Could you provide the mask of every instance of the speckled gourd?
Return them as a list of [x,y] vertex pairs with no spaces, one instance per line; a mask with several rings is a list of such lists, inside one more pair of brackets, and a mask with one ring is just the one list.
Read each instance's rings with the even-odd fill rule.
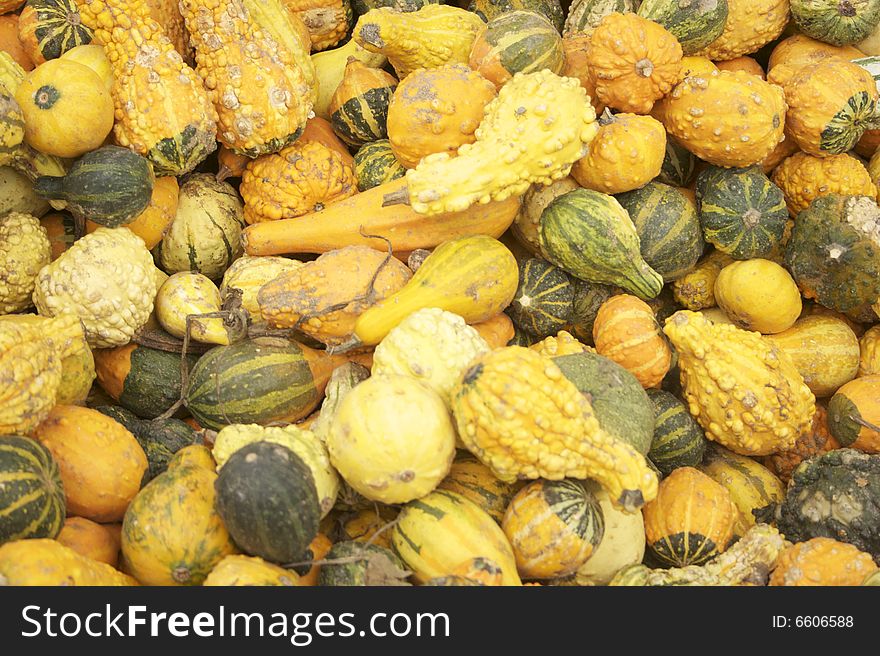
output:
[[46,230],[41,225],[39,220],[31,215],[17,212],[12,212],[0,218],[0,269],[3,273],[0,277],[0,315],[19,312],[31,306],[31,297],[39,271],[51,261],[50,244]]

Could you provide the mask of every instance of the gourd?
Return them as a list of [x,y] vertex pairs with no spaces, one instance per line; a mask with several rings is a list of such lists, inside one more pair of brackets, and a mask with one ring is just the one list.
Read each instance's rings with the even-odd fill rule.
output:
[[880,392],[880,375],[861,377],[850,381],[840,387],[831,399],[828,406],[828,431],[842,446],[860,450],[869,453],[880,453],[880,409],[878,409],[878,392]]
[[843,543],[829,537],[817,537],[812,539],[793,545],[782,552],[769,582],[770,586],[860,586],[866,575],[878,569],[870,555],[849,544]]
[[648,113],[655,102],[668,93],[681,78],[682,47],[678,40],[660,24],[632,13],[620,13],[614,12],[604,17],[591,35],[589,52],[587,58],[590,78],[596,90],[597,97],[602,103],[620,111],[641,114]]
[[148,483],[135,497],[125,515],[122,530],[122,557],[124,569],[144,585],[201,585],[212,569],[226,556],[235,553],[236,549],[215,506],[215,482],[218,476],[208,468],[182,464],[171,468]]
[[807,208],[818,197],[834,193],[845,195],[859,195],[877,197],[877,189],[868,170],[858,159],[846,153],[822,157],[798,152],[779,163],[773,173],[772,178],[775,184],[783,191],[789,212],[793,218]]
[[346,586],[344,587],[375,585],[408,585],[400,579],[390,579],[384,574],[390,571],[404,572],[406,567],[399,557],[389,549],[375,544],[365,544],[355,541],[341,541],[333,545],[325,557],[327,564],[322,565],[318,578],[318,586]]
[[785,199],[785,192],[768,179],[758,165],[742,169],[731,169],[711,166],[706,168],[698,175],[695,189],[698,203],[699,217],[705,239],[722,252],[737,260],[768,257],[782,242],[788,216]]
[[718,305],[738,327],[763,333],[779,333],[792,327],[802,311],[801,297],[794,280],[783,267],[769,260],[755,258],[730,264],[722,269],[715,281],[714,292]]
[[286,48],[278,48],[271,36],[263,32],[247,11],[242,1],[222,2],[218,0],[182,0],[180,7],[195,54],[197,73],[203,80],[218,117],[217,140],[236,152],[251,157],[278,151],[301,135],[311,109],[311,88],[294,58]]
[[[332,547],[334,545],[327,536],[322,533],[318,533],[310,545],[306,553],[311,556],[313,562],[319,562],[324,559]],[[298,581],[298,585],[303,586],[316,586],[322,565],[313,564],[305,574],[299,575]]]
[[[351,28],[352,20],[352,8],[349,0],[281,0],[284,7],[287,11],[299,17],[306,26],[309,33],[313,51],[321,51],[336,46],[345,38]],[[323,83],[324,78],[319,75],[318,79]]]
[[655,116],[661,120],[668,132],[697,157],[713,165],[723,167],[746,167],[761,162],[782,139],[787,115],[786,107],[787,97],[779,87],[742,71],[720,71],[712,74],[687,77],[655,107]]
[[533,185],[523,194],[521,207],[511,227],[511,232],[518,242],[535,256],[541,257],[540,232],[540,222],[542,213],[549,203],[561,195],[579,188],[578,183],[570,176],[553,182],[548,185]]
[[864,376],[880,374],[880,327],[874,326],[865,332],[859,340],[860,354],[858,376]]
[[[354,57],[369,66],[380,67],[385,63],[386,59],[383,55],[370,52],[358,45],[354,39],[350,39],[345,44],[334,49],[321,52],[314,52],[310,57],[315,70],[316,78],[320,81],[317,98],[314,104],[314,111],[316,116],[329,121],[330,115],[328,109],[331,99],[343,77],[349,58]],[[285,0],[289,2],[293,0]]]
[[406,169],[396,157],[388,139],[383,139],[365,144],[358,149],[354,158],[353,169],[358,191],[364,191],[404,176]]
[[428,4],[412,12],[399,12],[389,8],[375,8],[360,16],[352,31],[352,39],[366,50],[386,56],[396,72],[398,80],[402,80],[415,70],[421,68],[433,68],[446,64],[460,63],[467,64],[470,51],[475,38],[484,23],[476,14],[453,6]]
[[562,32],[564,37],[576,34],[590,35],[606,15],[615,12],[624,13],[637,11],[637,3],[632,0],[573,0],[569,7]]
[[325,206],[353,195],[357,192],[354,172],[338,153],[317,142],[304,142],[300,140],[273,154],[265,155],[249,162],[244,170],[239,190],[244,202],[244,219],[247,224],[296,217],[323,210]]
[[696,267],[673,283],[673,294],[675,301],[687,309],[696,311],[715,306],[716,302],[714,291],[715,282],[721,270],[734,261],[726,254],[719,251],[713,251],[699,262]]
[[0,163],[5,164],[13,163],[17,152],[25,137],[25,126],[23,113],[13,96],[0,87]]
[[705,47],[692,54],[705,56],[713,60],[729,60],[758,51],[763,46],[777,39],[782,33],[789,21],[789,0],[728,0],[728,14],[721,35]]
[[859,348],[858,339],[852,329],[841,319],[835,317],[816,315],[799,318],[790,329],[766,337],[788,354],[811,391],[819,398],[831,396],[837,389],[857,376],[859,363]]
[[767,68],[768,73],[779,64],[791,64],[799,68],[830,56],[838,56],[843,59],[850,60],[862,57],[867,53],[851,45],[837,46],[810,37],[805,34],[799,32],[779,41],[773,48],[768,59]]
[[[124,0],[85,0],[77,3],[83,22],[94,30],[94,42],[104,46],[113,69],[114,83],[112,94],[117,118],[114,128],[114,135],[118,144],[131,149],[150,160],[157,175],[181,175],[190,171],[216,148],[217,115],[199,78],[183,61],[171,42],[166,40],[162,28],[150,16],[150,9],[144,2],[133,9]],[[148,107],[153,110],[146,116],[143,110]]]
[[0,17],[0,50],[7,54],[20,66],[26,71],[31,71],[34,67],[34,63],[22,45],[18,37],[18,15],[12,14],[6,14]]
[[95,410],[76,406],[56,405],[45,420],[32,432],[32,436],[50,451],[58,464],[66,498],[67,512],[100,522],[121,521],[129,504],[137,493],[148,468],[146,455],[132,434],[119,423]]
[[658,23],[668,30],[679,42],[685,55],[690,55],[708,46],[723,33],[728,14],[728,0],[714,2],[682,4],[669,0],[645,0],[638,6],[638,15]]
[[623,367],[633,374],[644,388],[657,387],[665,376],[671,365],[671,351],[649,306],[638,298],[628,294],[619,294],[606,300],[599,309],[593,327],[593,340],[599,354],[610,359]]
[[644,514],[647,545],[659,560],[676,567],[701,564],[726,550],[731,540],[738,511],[727,490],[708,476],[691,467],[679,467],[661,482],[656,499],[645,505]]
[[179,450],[172,458],[169,462],[167,469],[170,470],[185,466],[192,466],[208,470],[213,473],[217,465],[212,457],[212,450],[203,445],[190,445]]
[[88,558],[52,539],[42,538],[40,539],[18,540],[10,542],[0,547],[0,584],[14,586],[127,586],[138,585],[133,578],[116,570],[109,565]]
[[489,351],[490,347],[474,328],[467,325],[461,316],[435,307],[426,307],[410,314],[386,335],[376,347],[373,358],[372,375],[403,375],[419,380],[435,391],[448,406],[451,402],[451,393],[462,373],[474,358]]
[[231,340],[238,336],[234,326],[230,326],[219,316],[208,317],[197,315],[218,314],[221,309],[221,301],[220,292],[211,280],[201,274],[192,272],[179,272],[169,277],[158,290],[155,301],[155,315],[162,327],[173,336],[183,338],[188,334],[191,339],[199,342],[213,344],[229,344]]
[[73,164],[64,176],[40,176],[34,184],[34,190],[43,197],[52,200],[64,200],[66,208],[77,219],[90,221],[109,228],[113,228],[130,223],[149,207],[154,185],[154,177],[151,165],[145,158],[126,148],[111,145],[107,145],[84,155]]
[[217,182],[213,175],[204,173],[190,175],[180,186],[177,212],[174,220],[156,250],[156,260],[163,270],[170,274],[182,271],[197,271],[212,279],[219,279],[228,266],[242,253],[240,240],[241,228],[244,222],[243,207],[233,187],[226,182]]
[[496,478],[490,469],[467,451],[461,451],[452,464],[447,475],[438,485],[436,489],[453,492],[471,501],[480,507],[500,525],[507,507],[517,490],[517,483],[506,483]]
[[785,262],[805,298],[812,299],[831,309],[846,312],[874,302],[880,295],[880,236],[876,233],[880,222],[880,209],[872,198],[833,194],[815,199],[809,208],[799,214],[785,251]]
[[741,56],[734,59],[715,62],[716,67],[720,70],[728,70],[730,71],[741,70],[757,76],[762,79],[766,79],[766,75],[760,63],[752,57],[748,56]]
[[475,132],[483,117],[485,107],[496,95],[495,86],[479,73],[462,64],[450,64],[434,68],[418,69],[402,80],[392,95],[387,114],[387,130],[391,148],[397,160],[406,168],[414,168],[424,156],[439,152],[447,152],[452,157],[459,147],[476,139]]
[[585,189],[576,189],[553,200],[542,213],[540,224],[540,242],[543,251],[552,263],[578,278],[590,282],[618,285],[644,299],[655,297],[662,289],[662,276],[651,268],[640,256],[638,234],[626,210],[611,196]]
[[794,470],[804,461],[816,456],[842,447],[828,431],[827,412],[825,408],[817,404],[811,428],[800,435],[792,448],[772,454],[761,460],[783,483],[788,484]]
[[149,16],[158,23],[162,30],[186,64],[191,66],[193,62],[193,53],[190,45],[183,18],[180,11],[178,3],[172,0],[146,0],[146,4],[149,10]]
[[[148,250],[154,248],[162,239],[175,217],[178,203],[179,189],[177,179],[171,175],[154,179],[152,192],[147,208],[124,226],[143,239]],[[86,232],[94,232],[101,224],[86,220]]]
[[570,320],[569,329],[581,341],[585,343],[592,343],[592,330],[598,309],[612,294],[614,288],[610,286],[578,280],[574,280],[575,292],[572,313]]
[[117,567],[120,548],[120,533],[112,528],[81,517],[69,517],[64,522],[63,528],[56,538],[58,542],[85,557],[95,561],[105,563],[112,567]]
[[436,487],[449,471],[455,451],[455,430],[443,399],[431,388],[406,376],[388,374],[373,376],[356,386],[341,401],[327,435],[327,445],[332,464],[352,487],[366,498],[385,503],[403,503],[422,497]]
[[[547,184],[568,174],[573,163],[582,157],[598,130],[594,111],[582,89],[573,78],[563,78],[546,69],[538,72],[516,74],[486,107],[482,122],[475,132],[476,142],[462,145],[453,159],[447,153],[435,153],[426,157],[406,173],[407,195],[411,206],[418,213],[432,215],[447,211],[461,211],[478,202],[482,204],[524,193],[531,183]],[[508,138],[513,131],[520,136],[516,143]]]
[[[563,478],[593,478],[608,490],[615,504],[629,511],[635,511],[656,493],[656,476],[647,468],[643,456],[631,446],[601,429],[590,404],[573,383],[566,379],[557,365],[535,352],[521,346],[510,346],[490,352],[476,359],[464,374],[454,393],[452,406],[460,437],[467,448],[492,469],[501,481],[513,481],[516,477],[555,480]],[[518,429],[528,422],[529,440],[518,439]],[[533,425],[535,416],[546,418],[543,426]],[[517,403],[515,399],[529,399],[528,408]],[[557,458],[565,450],[566,456]]]
[[25,140],[29,145],[45,153],[61,157],[77,157],[100,146],[108,135],[114,124],[113,101],[102,80],[95,72],[83,65],[72,61],[56,59],[41,65],[29,73],[15,92],[15,97],[24,117]]
[[508,506],[501,525],[512,546],[520,575],[530,579],[556,578],[574,573],[591,557],[604,536],[604,516],[596,498],[576,481],[547,481],[539,480],[530,483],[517,492]]
[[153,308],[153,302],[158,286],[152,259],[142,240],[125,228],[112,229],[103,227],[81,238],[57,259],[43,268],[37,277],[33,300],[40,314],[46,316],[55,316],[68,312],[74,313],[82,320],[89,345],[98,348],[117,346],[128,343],[132,336],[147,320]]
[[607,110],[598,120],[600,127],[585,156],[572,166],[571,175],[582,187],[610,194],[617,194],[641,187],[660,174],[665,150],[666,132],[661,123],[652,117],[623,113],[612,115]]
[[471,0],[466,9],[475,13],[482,19],[487,22],[500,15],[516,10],[527,10],[538,14],[548,19],[557,31],[563,30],[564,12],[559,0]]
[[635,227],[639,239],[640,253],[645,262],[668,282],[681,277],[692,270],[701,256],[705,246],[695,203],[678,189],[653,180],[638,189],[617,195],[616,199],[627,212]]
[[574,291],[568,275],[564,272],[546,261],[536,258],[531,258],[519,264],[519,285],[515,295],[507,311],[516,326],[538,337],[546,337],[554,334],[564,327],[571,313]]
[[363,509],[355,512],[354,516],[347,520],[342,528],[342,537],[367,545],[375,545],[391,550],[390,529],[393,521],[397,515],[397,509],[389,506],[379,505],[374,503],[372,509]]
[[835,46],[840,46],[857,43],[868,36],[880,20],[880,4],[871,0],[859,0],[849,1],[843,5],[826,0],[794,0],[791,4],[791,12],[793,23],[801,33]]
[[572,335],[565,330],[561,330],[555,335],[551,335],[540,341],[530,345],[529,348],[546,357],[554,357],[582,353],[584,352],[595,353],[595,349],[582,343]]
[[394,549],[409,570],[416,581],[422,583],[434,577],[447,575],[464,562],[477,557],[487,558],[500,568],[502,573],[502,585],[521,585],[512,548],[500,526],[479,506],[460,495],[453,492],[437,490],[404,506],[392,531],[392,542]]
[[479,235],[444,242],[432,252],[402,289],[378,302],[361,314],[355,322],[353,333],[356,344],[377,345],[391,330],[412,313],[425,307],[436,307],[460,315],[468,323],[483,321],[495,315],[509,305],[516,291],[518,280],[518,270],[515,258],[505,246],[491,237]]
[[18,37],[33,63],[39,65],[49,60],[58,58],[75,47],[91,43],[93,30],[83,24],[76,4],[71,0],[28,0],[19,17]]
[[5,214],[16,212],[41,217],[47,213],[49,209],[48,203],[34,191],[32,181],[22,173],[20,173],[10,166],[0,166],[0,213]]
[[346,66],[344,75],[332,98],[328,107],[331,124],[336,135],[350,146],[356,147],[387,137],[387,116],[389,104],[398,80],[381,69],[369,67],[356,59],[351,59]]
[[697,160],[691,152],[676,141],[674,137],[666,133],[666,144],[664,157],[660,172],[656,178],[658,182],[677,187],[688,187],[696,174]]
[[500,89],[518,71],[526,73],[546,69],[561,75],[564,64],[562,41],[558,31],[547,17],[530,10],[512,10],[491,18],[476,35],[470,52],[468,65]]
[[657,389],[647,390],[653,409],[654,427],[653,436],[647,456],[663,475],[667,476],[680,467],[696,467],[701,463],[705,452],[707,441],[700,427],[682,402],[669,392]]
[[588,94],[590,102],[597,114],[601,114],[606,108],[596,95],[595,86],[590,76],[587,63],[589,55],[589,47],[590,39],[588,35],[581,33],[572,33],[563,37],[562,44],[564,63],[563,69],[561,74],[565,77],[575,78]]
[[31,298],[39,271],[51,261],[50,245],[47,233],[36,218],[28,214],[12,212],[0,218],[0,269],[4,270],[0,283],[0,316],[25,310],[32,305]]
[[690,410],[706,433],[706,437],[741,455],[764,455],[793,447],[798,436],[809,428],[815,408],[814,397],[788,356],[758,334],[741,330],[733,325],[713,324],[698,313],[684,310],[676,313],[666,320],[664,331],[678,354],[684,398]]
[[216,564],[203,582],[203,586],[300,586],[300,576],[295,572],[272,564],[258,557],[252,557],[241,555],[228,555]]
[[301,261],[280,257],[268,256],[260,257],[242,256],[235,260],[224,272],[220,290],[221,300],[225,301],[236,290],[241,292],[241,307],[247,311],[252,324],[265,323],[266,318],[262,316],[258,300],[258,294],[261,287],[280,275],[289,271],[295,270],[303,265]]
[[19,539],[55,538],[61,530],[66,510],[65,493],[58,466],[50,451],[34,440],[15,436],[0,436],[0,492],[0,545]]

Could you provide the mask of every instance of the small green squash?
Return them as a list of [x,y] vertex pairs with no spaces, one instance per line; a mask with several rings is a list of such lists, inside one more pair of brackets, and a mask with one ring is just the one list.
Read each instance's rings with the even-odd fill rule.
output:
[[[395,580],[389,580],[386,573],[398,570],[402,575],[406,568],[402,561],[390,550],[375,544],[367,544],[357,541],[344,541],[334,544],[324,558],[328,563],[321,566],[318,578],[318,586],[342,586],[346,587],[376,585],[393,585]],[[395,583],[399,585],[407,585],[402,577]]]
[[501,15],[517,10],[523,10],[536,13],[548,19],[558,32],[562,31],[564,14],[563,9],[559,0],[471,0],[467,7],[469,11],[476,13],[483,21],[488,22]]
[[546,261],[538,258],[532,258],[519,264],[519,284],[516,294],[507,311],[516,326],[535,336],[543,338],[555,334],[564,327],[571,314],[574,295],[574,289],[569,277],[565,272]]
[[63,526],[66,510],[66,503],[63,485],[57,463],[49,451],[36,440],[15,436],[0,436],[0,545],[10,541],[29,538],[55,538]]
[[678,39],[684,55],[690,55],[707,46],[720,36],[724,30],[729,8],[727,0],[642,0],[637,13],[641,17],[657,22]]
[[635,12],[638,6],[637,0],[572,0],[564,24],[563,35],[567,36],[578,33],[591,34],[605,16],[611,13],[622,13]]
[[354,157],[354,170],[359,191],[363,191],[405,176],[406,168],[395,158],[388,139],[380,139],[360,147]]
[[57,58],[75,47],[91,43],[93,36],[91,28],[83,24],[78,8],[74,0],[28,0],[19,17],[19,39],[36,65]]
[[703,458],[707,442],[702,430],[683,403],[671,393],[663,390],[650,389],[647,393],[653,407],[654,425],[653,436],[648,457],[665,477],[679,467],[694,467],[700,464]]
[[880,21],[880,0],[791,0],[791,14],[794,25],[799,32],[832,45],[839,46],[854,44],[868,37]]

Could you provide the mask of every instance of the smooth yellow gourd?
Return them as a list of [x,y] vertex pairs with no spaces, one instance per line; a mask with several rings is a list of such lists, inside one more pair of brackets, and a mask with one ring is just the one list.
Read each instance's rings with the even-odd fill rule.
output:
[[172,275],[159,288],[155,301],[155,316],[166,331],[179,338],[183,338],[189,330],[190,338],[203,343],[226,345],[230,344],[230,336],[222,318],[218,317],[189,316],[217,313],[221,310],[221,298],[219,290],[209,278],[196,272],[180,272]]
[[719,306],[734,323],[744,329],[757,331],[765,334],[781,332],[790,328],[801,314],[802,304],[800,293],[795,282],[787,270],[778,264],[769,260],[756,258],[751,260],[737,261],[723,268],[715,281],[714,294]]

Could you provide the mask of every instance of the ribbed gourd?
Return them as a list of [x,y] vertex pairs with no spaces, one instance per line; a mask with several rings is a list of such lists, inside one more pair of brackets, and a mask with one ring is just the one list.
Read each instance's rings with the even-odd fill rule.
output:
[[519,264],[520,280],[516,294],[507,311],[517,326],[533,335],[543,338],[554,334],[564,327],[570,316],[574,297],[574,290],[569,277],[564,271],[545,261],[537,258],[531,258]]
[[[158,175],[181,175],[192,170],[216,148],[217,115],[199,78],[184,62],[159,25],[151,17],[146,2],[133,5],[122,0],[85,0],[77,3],[84,23],[95,31],[95,42],[104,46],[113,67],[114,84],[112,93],[117,114],[114,133],[118,144],[129,148],[149,159]],[[151,111],[146,115],[143,110],[149,107]]]
[[647,392],[653,406],[655,423],[653,437],[648,455],[649,460],[659,469],[662,474],[667,476],[679,467],[696,467],[702,460],[706,447],[706,440],[702,430],[684,404],[676,397],[664,390],[652,389]]
[[0,544],[19,539],[55,538],[61,529],[66,511],[64,490],[57,463],[50,452],[35,440],[13,436],[0,436],[0,488]]
[[510,501],[518,488],[518,483],[506,483],[496,478],[490,469],[467,451],[460,451],[450,468],[449,473],[437,487],[438,490],[447,490],[458,494],[468,499],[478,505],[500,524]]
[[496,16],[516,10],[525,10],[534,12],[548,19],[553,25],[556,30],[562,32],[565,13],[559,0],[471,0],[467,6],[468,10],[474,12],[482,19],[487,22]]
[[801,434],[809,429],[815,409],[815,399],[791,360],[786,354],[756,333],[745,331],[730,325],[713,324],[698,313],[684,310],[676,313],[666,321],[664,331],[679,355],[679,365],[684,396],[691,412],[703,428],[707,437],[742,455],[765,455],[790,448]]
[[389,104],[397,84],[397,78],[382,70],[370,67],[352,57],[346,66],[344,75],[332,98],[328,107],[334,132],[350,146],[356,147],[387,137],[387,117]]
[[880,4],[872,0],[846,0],[846,2],[835,2],[831,0],[792,0],[791,5],[792,21],[799,32],[835,46],[854,44],[868,37],[880,21]]
[[406,169],[396,157],[388,139],[383,139],[362,145],[354,156],[354,164],[353,168],[358,190],[364,191],[404,176]]
[[723,33],[728,14],[728,0],[719,0],[712,2],[678,2],[674,0],[645,0],[638,6],[638,16],[655,21],[667,29],[680,42],[684,55],[690,55],[709,45]]

